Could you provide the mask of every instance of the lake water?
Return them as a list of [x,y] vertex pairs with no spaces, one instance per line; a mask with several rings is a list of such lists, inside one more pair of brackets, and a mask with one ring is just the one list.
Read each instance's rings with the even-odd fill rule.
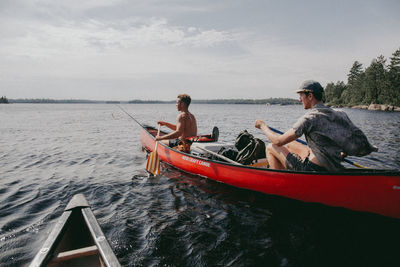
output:
[[[166,165],[159,177],[149,178],[144,170],[145,156],[141,149],[139,138],[140,127],[115,105],[89,104],[14,104],[0,106],[0,266],[23,266],[31,261],[47,237],[73,194],[84,193],[119,261],[125,266],[371,266],[399,266],[400,221],[380,216],[296,201],[235,188],[182,172]],[[209,133],[215,124],[220,130],[220,140],[233,141],[239,132],[246,129],[257,137],[263,138],[261,131],[254,128],[254,121],[259,118],[276,128],[286,131],[305,112],[301,106],[221,105],[193,104],[190,109],[197,117],[200,133]],[[361,164],[377,168],[400,169],[400,113],[391,113],[346,109],[347,114],[367,135],[371,143],[379,147],[379,152],[353,160]],[[174,104],[152,105],[148,104],[136,105],[120,105],[142,123],[155,125],[157,120],[175,121],[177,112]]]

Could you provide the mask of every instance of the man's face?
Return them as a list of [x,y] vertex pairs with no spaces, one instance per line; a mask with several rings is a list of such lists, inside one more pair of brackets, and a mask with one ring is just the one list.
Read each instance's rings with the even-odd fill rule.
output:
[[177,98],[176,102],[176,106],[178,111],[181,111],[182,109],[183,102],[178,98]]
[[305,94],[307,93],[302,92],[300,93],[299,94],[299,101],[302,102],[303,106],[304,109],[308,109],[312,107],[311,103],[312,97],[311,93]]

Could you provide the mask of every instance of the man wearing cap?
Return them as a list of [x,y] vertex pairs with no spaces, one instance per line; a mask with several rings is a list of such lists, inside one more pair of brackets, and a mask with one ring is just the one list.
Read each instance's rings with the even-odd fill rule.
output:
[[[349,155],[364,156],[378,149],[371,145],[362,131],[353,124],[344,112],[334,110],[324,105],[322,101],[323,95],[323,88],[318,81],[306,80],[295,93],[298,93],[304,109],[311,109],[296,122],[290,130],[281,135],[274,132],[261,120],[256,120],[255,127],[262,130],[271,142],[266,149],[266,154],[271,169],[288,169],[298,171],[339,171],[344,168],[341,164],[344,154]],[[308,148],[294,141],[303,135],[304,134],[308,144]]]

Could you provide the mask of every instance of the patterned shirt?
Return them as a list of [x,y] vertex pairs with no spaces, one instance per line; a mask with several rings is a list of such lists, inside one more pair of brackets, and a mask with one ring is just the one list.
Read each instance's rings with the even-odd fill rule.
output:
[[345,168],[341,164],[342,159],[341,152],[345,152],[348,155],[363,156],[377,150],[368,141],[364,133],[351,122],[345,112],[334,110],[320,103],[318,103],[294,124],[293,128],[298,138],[304,134],[309,147],[320,163],[324,167],[330,171],[339,171]]

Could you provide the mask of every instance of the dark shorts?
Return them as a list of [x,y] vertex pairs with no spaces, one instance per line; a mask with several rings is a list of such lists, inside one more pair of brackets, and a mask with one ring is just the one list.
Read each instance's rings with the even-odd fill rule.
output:
[[178,138],[177,139],[173,139],[169,140],[169,147],[170,147],[172,148],[177,146],[183,142]]
[[316,171],[320,172],[323,171],[327,171],[324,167],[317,165],[310,161],[308,157],[303,161],[298,155],[291,153],[289,153],[286,158],[286,165],[289,170],[302,171]]

